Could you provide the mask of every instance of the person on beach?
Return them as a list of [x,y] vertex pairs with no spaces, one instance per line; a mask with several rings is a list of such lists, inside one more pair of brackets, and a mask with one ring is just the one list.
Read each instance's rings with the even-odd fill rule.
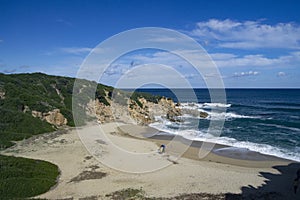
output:
[[164,153],[165,151],[165,146],[166,145],[162,144],[159,149],[160,154],[161,153]]

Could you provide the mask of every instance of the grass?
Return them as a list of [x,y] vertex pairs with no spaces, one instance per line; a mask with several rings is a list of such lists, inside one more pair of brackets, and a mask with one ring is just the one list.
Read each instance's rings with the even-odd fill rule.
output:
[[52,187],[56,184],[56,180],[59,174],[58,167],[51,163],[44,161],[17,157],[0,155],[0,197],[4,199],[17,199],[35,196],[46,192]]

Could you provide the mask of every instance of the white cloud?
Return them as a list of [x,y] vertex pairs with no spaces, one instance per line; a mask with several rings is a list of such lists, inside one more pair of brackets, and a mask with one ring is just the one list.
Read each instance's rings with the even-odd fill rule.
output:
[[198,75],[200,74],[188,74],[184,75],[184,78],[188,79],[192,79],[200,76]]
[[278,71],[277,76],[280,77],[286,76],[286,73],[284,72],[279,72]]
[[199,31],[201,31],[200,27],[201,28],[205,28],[207,27],[211,29],[221,31],[228,30],[232,29],[241,25],[241,23],[232,21],[232,20],[227,19],[222,21],[220,20],[214,19],[210,19],[210,20],[205,22],[201,22],[197,23],[198,28],[199,26]]
[[172,54],[167,52],[153,52],[155,53],[145,54],[137,54],[132,56],[131,59],[138,63],[159,63],[164,64],[168,62],[172,61],[172,63],[178,61],[179,59],[179,58]]
[[189,82],[186,77],[185,77],[173,68],[165,65],[153,64],[144,64],[146,65],[141,65],[135,66],[122,75],[114,86],[118,88],[136,88],[149,84],[155,84],[167,87],[168,88],[172,87],[181,88],[181,87],[185,88],[189,88]]
[[234,54],[226,53],[212,53],[214,54],[210,54],[211,58],[216,61],[221,60],[225,60],[237,58],[238,56]]
[[211,57],[218,67],[244,67],[242,66],[249,67],[269,67],[267,66],[274,67],[293,66],[298,64],[300,61],[300,52],[292,52],[287,55],[285,55],[273,58],[269,58],[263,55],[259,54],[240,56],[233,54],[229,54],[221,53],[211,54]]
[[260,20],[256,21],[245,21],[241,22],[228,19],[225,20],[211,19],[204,22],[199,22],[194,30],[191,31],[190,34],[210,44],[212,43],[217,45],[218,47],[229,48],[247,49],[258,48],[275,48],[296,49],[300,49],[300,25],[293,23],[278,23],[273,25],[262,23],[264,22]]
[[111,66],[106,69],[104,73],[109,76],[118,75],[122,75],[126,73],[130,68],[133,65],[125,64],[117,64],[112,66]]
[[[215,53],[209,54],[211,58],[217,66],[221,68],[228,67],[281,67],[296,66],[300,61],[300,51],[295,51],[282,56],[274,57],[266,57],[265,55],[257,54],[252,54],[240,56],[236,54],[226,53]],[[182,68],[182,70],[187,70],[187,66],[192,67],[188,63],[179,57],[167,52],[158,52],[151,54],[138,54],[130,56],[128,63],[131,61],[133,61],[138,64],[151,63],[158,63],[176,67]],[[194,52],[189,52],[189,58],[195,58],[203,55],[199,55]],[[209,65],[209,61],[204,56],[201,63]]]
[[259,74],[259,72],[257,71],[248,71],[244,72],[235,72],[233,76],[234,77],[240,77],[251,76],[255,76]]
[[[159,64],[151,66],[152,70],[149,68],[144,72],[146,77],[152,75],[162,78],[169,79],[169,83],[176,82],[176,78],[168,74],[163,74],[159,69],[164,65],[169,66],[182,75],[186,79],[192,82],[195,82],[204,79],[205,81],[213,79],[220,76],[219,74],[211,70],[201,69],[201,74],[187,62],[183,59],[171,53],[163,51],[150,51],[144,51],[131,53],[123,56],[118,59],[108,68],[106,70],[101,81],[110,85],[114,85],[120,77],[126,76],[128,80],[131,84],[136,80],[144,80],[140,77],[143,77],[145,81],[147,79],[140,73],[138,78],[134,72],[130,72],[134,67],[139,66],[141,67],[146,64]],[[276,57],[267,57],[261,54],[240,55],[232,53],[217,53],[209,54],[218,67],[223,68],[230,68],[226,75],[220,77],[231,79],[231,78],[246,77],[255,77],[260,74],[260,72],[264,70],[263,67],[276,68],[281,71],[283,67],[296,66],[300,63],[300,51],[295,51],[285,55]],[[194,51],[188,51],[187,53],[189,58],[198,58],[202,56]],[[99,64],[97,59],[95,70],[99,69]],[[203,63],[206,64],[207,60],[204,59]],[[99,51],[104,51],[103,49],[99,49]]]
[[162,35],[162,36],[158,38],[159,37],[154,37],[150,39],[148,39],[149,42],[153,42],[166,43],[172,43],[177,42],[181,39],[183,38],[173,37],[167,37]]
[[61,23],[68,26],[72,26],[72,23],[66,20],[62,19],[57,19],[56,22]]
[[[287,54],[276,57],[268,57],[261,54],[257,54],[239,55],[231,53],[215,53],[209,54],[211,58],[217,66],[221,68],[228,67],[281,67],[296,66],[300,61],[300,51],[295,51]],[[183,59],[176,55],[168,52],[162,51],[156,51],[154,52],[145,52],[132,54],[121,58],[121,59],[113,64],[114,66],[110,69],[108,69],[106,73],[111,75],[116,73],[122,74],[130,68],[130,63],[134,63],[136,65],[154,63],[171,66],[176,68],[180,71],[183,72],[193,67]],[[71,47],[67,48],[60,48],[60,51],[66,53],[74,55],[81,56],[86,54],[92,51],[98,53],[110,51],[109,49],[94,48],[94,49],[86,47]],[[212,66],[210,60],[202,54],[199,55],[199,53],[195,51],[184,51],[184,55],[188,55],[188,59],[192,59],[199,60],[200,57],[202,66]],[[183,50],[181,50],[175,53],[182,55]],[[193,74],[196,72],[189,71],[185,74]]]
[[77,55],[84,54],[91,52],[93,49],[94,48],[82,47],[70,47],[66,48],[60,48],[60,52],[61,51],[65,53],[73,54]]

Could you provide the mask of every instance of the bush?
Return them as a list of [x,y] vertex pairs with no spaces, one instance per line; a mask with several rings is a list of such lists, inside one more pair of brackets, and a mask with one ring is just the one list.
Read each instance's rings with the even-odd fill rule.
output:
[[37,118],[32,117],[30,114],[25,113],[12,110],[8,110],[3,108],[0,108],[0,112],[1,116],[0,121],[0,149],[3,149],[11,146],[14,144],[10,141],[16,141],[28,138],[33,135],[49,132],[51,132],[55,130],[50,124]]
[[59,174],[58,167],[55,165],[45,161],[24,158],[9,156],[0,155],[0,197],[7,199],[18,198],[23,198],[35,196],[46,192],[53,186],[56,184],[56,181]]

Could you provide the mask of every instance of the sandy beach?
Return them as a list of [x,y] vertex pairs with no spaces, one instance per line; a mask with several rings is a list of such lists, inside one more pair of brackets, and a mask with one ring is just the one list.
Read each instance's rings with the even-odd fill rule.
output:
[[[77,129],[70,129],[42,135],[18,142],[15,146],[5,150],[2,154],[18,156],[49,161],[57,165],[61,171],[57,185],[46,193],[39,196],[39,198],[54,199],[78,199],[82,198],[99,199],[110,199],[109,194],[126,188],[142,189],[147,197],[174,197],[182,194],[203,193],[217,194],[224,193],[238,194],[242,196],[261,195],[263,198],[265,193],[279,199],[295,199],[300,198],[300,191],[297,195],[293,194],[293,180],[300,164],[270,156],[249,152],[244,155],[222,154],[210,153],[203,159],[199,159],[198,153],[200,142],[192,142],[181,157],[177,159],[174,153],[178,150],[176,143],[185,143],[184,139],[173,140],[173,146],[169,145],[171,137],[155,135],[155,129],[120,123],[108,123],[100,126],[103,134],[99,134],[99,124],[93,123]],[[167,144],[166,152],[162,154],[158,153],[159,144]],[[213,150],[228,148],[221,145],[216,145]],[[134,170],[141,173],[129,173],[125,170],[130,172]],[[240,155],[244,159],[237,159]]]

